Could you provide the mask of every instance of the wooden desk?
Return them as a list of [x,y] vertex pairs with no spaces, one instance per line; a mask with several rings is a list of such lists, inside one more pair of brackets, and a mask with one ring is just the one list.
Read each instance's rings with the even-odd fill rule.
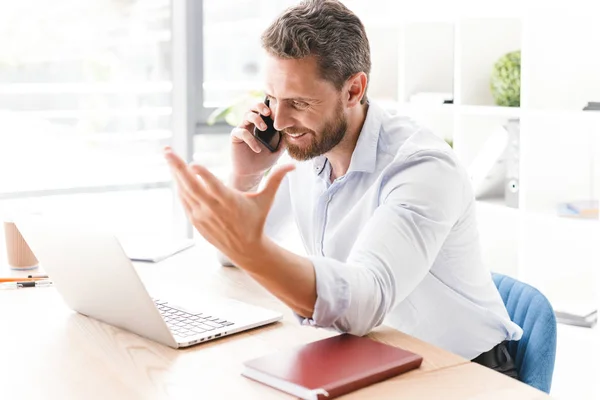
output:
[[[185,349],[175,350],[73,312],[67,308],[54,288],[33,288],[0,291],[0,382],[0,392],[3,398],[85,399],[238,398],[292,398],[287,395],[241,376],[244,361],[277,350],[331,336],[337,333],[327,330],[300,326],[286,307],[252,280],[241,270],[218,266],[211,250],[199,245],[158,264],[137,264],[136,268],[152,295],[187,302],[219,295],[282,311],[285,317],[282,322]],[[381,327],[369,335],[376,339],[421,354],[424,358],[423,366],[419,369],[351,394],[347,398],[448,398],[507,398],[524,399],[543,398],[544,394],[525,385],[388,327]],[[4,275],[31,274],[0,269]]]

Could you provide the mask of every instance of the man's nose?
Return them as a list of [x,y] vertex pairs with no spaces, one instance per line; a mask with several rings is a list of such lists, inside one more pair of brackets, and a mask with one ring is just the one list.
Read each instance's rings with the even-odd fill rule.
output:
[[276,109],[274,113],[274,128],[279,131],[286,129],[286,128],[294,126],[294,120],[291,114],[289,109],[287,109],[283,104],[278,104]]

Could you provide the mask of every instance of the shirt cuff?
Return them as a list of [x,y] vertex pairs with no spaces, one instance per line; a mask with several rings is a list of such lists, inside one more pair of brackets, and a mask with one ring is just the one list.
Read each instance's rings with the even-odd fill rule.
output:
[[295,316],[302,325],[341,329],[336,324],[345,313],[350,305],[350,284],[347,277],[349,271],[346,265],[336,260],[323,257],[307,257],[312,263],[315,271],[316,283],[317,297],[312,318],[305,318],[295,313]]

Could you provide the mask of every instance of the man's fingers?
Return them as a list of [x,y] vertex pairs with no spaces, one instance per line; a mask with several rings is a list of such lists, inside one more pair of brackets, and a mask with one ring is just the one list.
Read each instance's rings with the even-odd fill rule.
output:
[[221,199],[227,195],[228,188],[215,176],[206,168],[204,166],[197,164],[193,164],[191,167],[192,171],[200,177],[206,186],[212,194],[216,195],[218,199]]
[[[266,106],[263,102],[260,102],[251,107],[250,112],[245,115],[242,123],[237,127],[244,128],[249,128],[255,126],[257,126],[255,122],[255,117],[249,114],[253,114],[260,119],[260,115],[269,116],[271,112],[270,108]],[[261,121],[262,123],[262,118]]]
[[168,145],[164,150],[164,155],[169,164],[171,168],[176,170],[179,171],[186,169],[187,169],[187,163],[176,154],[174,152]]
[[295,164],[287,164],[277,168],[272,172],[269,175],[266,182],[264,187],[259,195],[266,201],[267,201],[270,207],[274,198],[280,185],[286,174],[295,169]]
[[269,116],[271,112],[270,108],[263,102],[260,102],[256,104],[255,105],[251,110],[255,112],[259,113],[266,116]]
[[239,143],[245,143],[256,153],[260,153],[262,150],[261,145],[251,132],[246,129],[240,128],[234,128],[231,133],[232,141]]
[[173,174],[181,190],[191,192],[195,195],[194,197],[202,198],[202,194],[197,192],[201,192],[201,188],[195,177],[189,172],[187,163],[176,154],[172,150],[170,147],[166,147],[164,153]]
[[183,205],[191,218],[194,207],[200,206],[203,202],[201,197],[195,195],[187,186],[181,178],[179,174],[172,170],[172,175],[176,185],[176,190]]
[[193,214],[192,205],[192,201],[188,200],[187,196],[182,190],[178,189],[178,195],[181,202],[185,211],[189,218],[192,218]]
[[266,124],[263,120],[260,114],[253,112],[248,112],[245,117],[246,121],[250,122],[252,124],[260,130],[263,131],[267,129],[267,125]]
[[187,194],[187,198],[192,198],[196,202],[212,206],[214,205],[216,201],[207,191],[203,186],[196,175],[192,173],[185,162],[180,157],[173,153],[170,148],[165,148],[165,156],[175,176],[181,190]]
[[232,130],[231,135],[231,139],[233,143],[246,143],[255,153],[259,153],[263,150],[261,144],[256,139],[253,134],[255,126],[259,130],[263,131],[267,129],[267,124],[263,121],[262,116],[270,116],[271,112],[270,108],[262,102],[256,104],[244,115],[244,119],[242,123]]

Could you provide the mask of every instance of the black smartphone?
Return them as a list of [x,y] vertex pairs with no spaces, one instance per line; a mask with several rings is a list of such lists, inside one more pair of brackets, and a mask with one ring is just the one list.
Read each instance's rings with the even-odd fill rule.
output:
[[[272,152],[276,152],[279,146],[281,138],[280,132],[275,129],[273,125],[273,121],[270,116],[265,116],[260,114],[261,118],[266,123],[267,129],[263,131],[255,127],[254,130],[254,136],[266,147]],[[270,102],[268,96],[263,103],[269,108]]]

